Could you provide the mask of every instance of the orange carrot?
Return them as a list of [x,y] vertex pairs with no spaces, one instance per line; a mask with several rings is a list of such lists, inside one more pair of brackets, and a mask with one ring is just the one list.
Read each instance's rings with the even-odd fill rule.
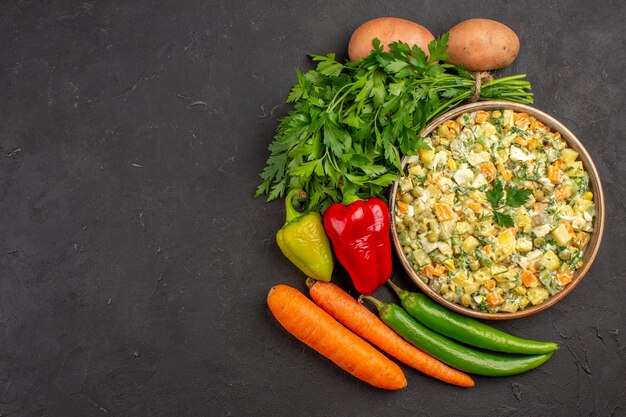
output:
[[502,162],[498,162],[498,170],[503,177],[506,181],[510,180],[512,177],[512,172],[509,170],[507,170]]
[[400,212],[402,213],[406,213],[410,210],[408,209],[409,205],[408,204],[402,201],[397,201],[397,205]]
[[495,292],[491,292],[486,295],[485,300],[491,307],[495,307],[503,304],[504,301],[502,295],[501,297],[500,293]]
[[461,128],[459,124],[455,121],[449,120],[444,123],[444,124],[451,132],[452,133],[457,134],[460,132]]
[[489,113],[485,111],[478,111],[475,117],[475,123],[478,124],[482,124],[488,120],[489,118]]
[[515,113],[514,116],[514,122],[515,126],[522,128],[525,128],[529,126],[530,122],[530,116],[526,113]]
[[483,163],[479,168],[480,173],[484,176],[487,182],[490,183],[496,178],[497,174],[496,168],[494,164],[490,162],[486,163]]
[[442,222],[452,220],[454,219],[453,211],[449,205],[445,203],[435,203],[434,205],[435,213],[438,219]]
[[524,270],[521,275],[521,279],[524,286],[527,287],[534,287],[538,286],[539,281],[535,274],[535,272],[533,268],[529,268],[529,269]]
[[428,264],[421,269],[420,272],[421,273],[431,279],[434,277],[439,277],[443,275],[446,271],[446,268],[442,265],[437,265],[435,268],[432,264]]
[[514,142],[518,144],[526,147],[528,145],[528,141],[525,139],[519,136],[516,136],[514,140]]
[[554,193],[556,200],[561,201],[571,197],[572,193],[572,191],[571,187],[567,184],[563,184],[554,189]]
[[575,234],[575,237],[573,241],[573,245],[577,247],[582,249],[589,241],[591,236],[587,233],[583,232],[579,232]]
[[556,278],[561,284],[562,285],[564,286],[568,284],[572,281],[572,274],[563,274],[557,273]]
[[297,290],[286,285],[276,285],[270,289],[267,299],[268,306],[276,319],[286,330],[298,339],[324,356],[352,375],[376,387],[391,390],[397,390],[406,387],[407,381],[400,367],[358,336],[345,328],[328,314]]
[[413,346],[388,327],[373,313],[336,285],[329,283],[307,279],[307,285],[310,290],[310,294],[314,301],[323,309],[344,325],[385,352],[406,364],[428,375],[446,382],[463,387],[474,387],[474,381],[466,374],[450,367]]
[[548,178],[550,179],[553,184],[557,184],[561,182],[562,181],[564,162],[560,160],[558,160],[548,166]]
[[535,130],[544,131],[548,131],[548,130],[547,126],[542,123],[534,118],[533,117],[530,123],[530,127]]
[[485,289],[490,290],[494,289],[496,285],[496,284],[495,280],[491,279],[485,281],[482,285]]
[[541,144],[538,138],[531,138],[528,142],[526,146],[531,152],[534,152]]
[[479,214],[481,213],[483,208],[481,203],[476,202],[472,202],[467,204],[468,208],[474,212],[474,213]]

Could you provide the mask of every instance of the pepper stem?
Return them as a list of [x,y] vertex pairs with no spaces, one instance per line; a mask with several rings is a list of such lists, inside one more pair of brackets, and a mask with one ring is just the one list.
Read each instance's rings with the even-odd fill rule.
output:
[[343,201],[341,202],[345,205],[348,205],[354,203],[354,202],[362,200],[362,199],[355,194],[347,194],[349,195],[345,195]]
[[394,284],[391,280],[388,280],[387,282],[389,286],[390,286],[400,299],[400,300],[404,300],[409,294],[409,291],[403,289]]
[[296,189],[298,188],[290,190],[285,199],[286,217],[286,223],[291,222],[303,214],[294,208],[293,203],[293,197],[297,194],[300,198],[302,193],[305,192],[301,189]]
[[359,296],[358,301],[363,304],[363,299],[367,300],[371,302],[372,302],[379,312],[381,312],[383,307],[384,307],[384,303],[381,301],[371,296],[366,295],[363,295]]
[[310,289],[315,285],[317,281],[309,277],[309,278],[306,279],[305,283],[308,289]]

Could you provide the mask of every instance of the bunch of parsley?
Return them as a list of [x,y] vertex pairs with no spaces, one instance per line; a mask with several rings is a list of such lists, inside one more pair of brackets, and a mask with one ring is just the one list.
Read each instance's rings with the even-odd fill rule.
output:
[[[339,63],[332,53],[324,56],[310,55],[317,64],[316,69],[303,73],[296,71],[298,82],[292,89],[286,101],[295,106],[279,123],[274,140],[269,147],[271,154],[264,169],[260,175],[263,181],[254,196],[268,195],[268,201],[283,197],[290,189],[301,188],[307,193],[305,207],[311,211],[323,211],[334,202],[348,203],[373,196],[383,198],[387,187],[399,176],[401,156],[415,154],[419,148],[429,148],[419,134],[428,122],[474,95],[475,77],[462,68],[440,63],[446,57],[448,33],[428,44],[429,57],[418,47],[399,42],[390,45],[389,51],[385,52],[376,38],[373,43],[374,48],[369,56],[356,62]],[[525,75],[516,75],[493,80],[482,85],[480,99],[502,99],[522,103],[532,103],[530,83],[524,80]]]

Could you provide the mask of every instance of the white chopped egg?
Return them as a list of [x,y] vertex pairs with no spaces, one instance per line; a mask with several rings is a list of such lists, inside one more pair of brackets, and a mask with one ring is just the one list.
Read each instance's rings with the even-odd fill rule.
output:
[[518,146],[514,145],[510,147],[510,152],[509,156],[512,161],[521,162],[526,162],[535,159],[535,156],[532,154],[524,151]]
[[436,153],[432,163],[433,165],[433,171],[440,169],[446,164],[448,159],[447,155],[445,151],[441,151]]
[[554,188],[554,185],[550,179],[543,177],[545,178],[540,178],[538,182],[544,187],[551,190]]
[[471,151],[467,157],[467,160],[469,164],[475,167],[483,163],[488,162],[489,162],[491,157],[489,152],[485,151],[480,152],[476,153]]
[[586,221],[583,217],[579,216],[576,216],[572,222],[572,227],[576,230],[580,230],[585,227]]
[[457,184],[461,186],[465,186],[469,184],[474,178],[474,174],[472,170],[470,169],[459,169],[454,173],[453,177]]
[[445,242],[439,242],[438,244],[438,248],[441,253],[445,256],[449,257],[453,255],[453,252],[451,246]]
[[488,184],[488,183],[484,176],[480,173],[478,173],[475,178],[471,185],[474,188],[479,188],[484,186]]
[[540,250],[533,250],[526,255],[526,258],[530,261],[534,261],[538,259],[544,253]]
[[527,259],[527,257],[520,257],[519,261],[518,259],[518,264],[523,270],[527,269],[530,264],[530,260]]
[[442,177],[439,181],[438,183],[442,191],[447,191],[453,184],[452,180],[450,178],[446,177]]
[[438,242],[431,242],[427,239],[423,237],[420,241],[420,243],[422,248],[426,253],[430,253],[439,247]]
[[538,226],[531,229],[531,233],[533,233],[538,237],[543,237],[547,235],[552,230],[552,226],[549,224],[544,224],[539,226]]

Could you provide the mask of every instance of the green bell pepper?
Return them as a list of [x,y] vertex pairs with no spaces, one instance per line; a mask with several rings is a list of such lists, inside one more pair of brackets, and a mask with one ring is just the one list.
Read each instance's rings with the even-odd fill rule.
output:
[[293,206],[293,197],[305,193],[300,189],[294,189],[288,193],[285,200],[286,214],[286,221],[283,227],[277,232],[276,239],[278,245],[285,256],[309,277],[321,281],[330,281],[334,265],[332,253],[329,241],[324,229],[322,219],[319,213],[300,213]]

